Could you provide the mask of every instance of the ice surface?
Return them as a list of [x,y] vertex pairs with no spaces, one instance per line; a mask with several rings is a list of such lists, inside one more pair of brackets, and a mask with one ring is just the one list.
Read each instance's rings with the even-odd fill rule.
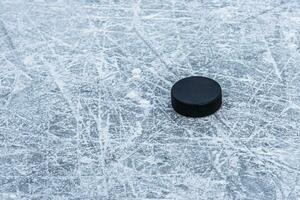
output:
[[[259,200],[300,200],[300,5],[300,0],[86,0],[0,0],[0,199],[45,200],[78,199],[107,200]],[[224,102],[222,108],[217,114],[201,119],[186,118],[174,113],[170,105],[170,87],[179,79],[191,75],[204,75],[215,79],[223,86]]]

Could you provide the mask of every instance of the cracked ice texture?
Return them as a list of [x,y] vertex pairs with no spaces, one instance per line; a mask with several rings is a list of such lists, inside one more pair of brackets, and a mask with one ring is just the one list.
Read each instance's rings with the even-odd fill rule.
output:
[[[45,200],[69,199],[116,200],[143,200],[147,199],[174,200],[296,200],[300,199],[300,37],[300,2],[296,0],[163,0],[0,0],[0,199]],[[174,113],[170,105],[170,88],[178,79],[192,75],[204,75],[215,79],[223,86],[224,102],[221,110],[214,115],[199,119],[186,118]]]

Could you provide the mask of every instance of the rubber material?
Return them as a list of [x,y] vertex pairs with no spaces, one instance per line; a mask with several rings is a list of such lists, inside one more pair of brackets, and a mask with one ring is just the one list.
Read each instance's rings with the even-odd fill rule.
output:
[[210,115],[214,113],[221,107],[222,103],[222,90],[220,85],[215,81],[211,79],[206,77],[196,76],[192,76],[180,80],[174,84],[171,90],[171,100],[172,106],[176,112],[182,115],[189,117],[204,117]]

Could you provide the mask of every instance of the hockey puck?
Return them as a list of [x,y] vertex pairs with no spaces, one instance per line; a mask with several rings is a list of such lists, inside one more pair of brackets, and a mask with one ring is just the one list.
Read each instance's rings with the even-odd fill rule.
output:
[[172,106],[176,112],[182,115],[189,117],[204,117],[210,115],[214,113],[221,107],[222,101],[222,93],[221,86],[215,81],[211,79],[206,77],[196,76],[192,76],[180,80],[174,84],[171,90],[171,100]]

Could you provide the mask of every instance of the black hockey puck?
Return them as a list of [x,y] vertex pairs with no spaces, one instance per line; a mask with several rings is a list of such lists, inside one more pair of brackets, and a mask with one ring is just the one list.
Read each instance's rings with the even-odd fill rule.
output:
[[221,107],[222,101],[222,93],[220,85],[215,81],[211,79],[206,77],[196,76],[192,76],[180,80],[174,84],[171,90],[171,100],[172,106],[176,112],[182,115],[190,117],[202,117],[210,115],[214,113]]

